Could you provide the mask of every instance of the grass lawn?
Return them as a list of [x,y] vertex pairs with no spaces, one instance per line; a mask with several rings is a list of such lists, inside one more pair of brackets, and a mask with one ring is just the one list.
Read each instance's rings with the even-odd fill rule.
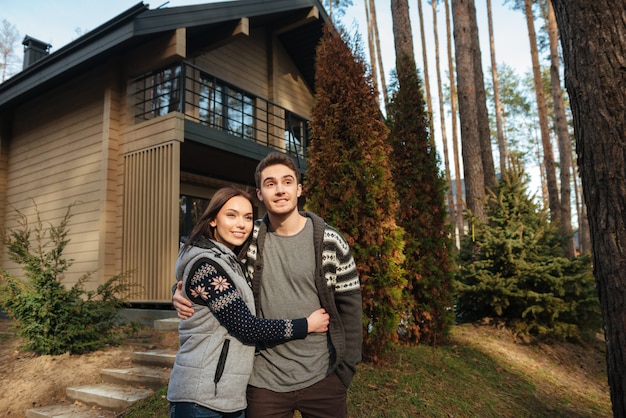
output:
[[[349,392],[349,414],[350,418],[400,417],[612,417],[605,365],[604,342],[599,340],[582,344],[565,343],[551,344],[525,344],[518,342],[506,331],[489,326],[462,325],[453,327],[450,343],[435,348],[427,346],[408,347],[402,345],[389,354],[378,364],[361,363]],[[124,417],[131,418],[168,417],[168,404],[165,398],[166,389],[162,389],[152,397],[133,406]]]

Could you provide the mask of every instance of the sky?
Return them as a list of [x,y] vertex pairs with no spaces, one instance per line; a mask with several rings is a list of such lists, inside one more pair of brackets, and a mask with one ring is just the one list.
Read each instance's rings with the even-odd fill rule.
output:
[[[26,35],[48,43],[53,46],[49,52],[53,53],[82,35],[139,3],[139,0],[54,0],[2,0],[0,11],[0,20],[6,20],[16,28],[20,35],[18,49],[20,68],[22,60],[22,41]],[[496,61],[500,64],[505,63],[521,76],[531,71],[531,57],[526,22],[522,11],[512,11],[509,5],[503,5],[503,0],[492,0],[492,6]],[[390,4],[390,0],[375,0],[384,68],[387,81],[395,65],[395,57]],[[433,104],[433,122],[439,127],[436,69],[434,50],[433,17],[432,8],[428,0],[422,1],[424,23],[427,41],[428,68]],[[487,21],[486,0],[475,0],[484,73],[486,77],[490,77],[491,58],[489,48],[489,35]],[[353,0],[354,5],[348,8],[341,20],[350,33],[359,32],[363,42],[367,39],[364,8],[362,0]],[[445,9],[441,3],[437,11],[438,37],[440,53],[441,77],[447,77],[447,63]],[[424,74],[418,13],[416,0],[409,0],[409,6],[417,65]],[[158,0],[154,3],[146,1],[150,8],[171,7],[215,2],[215,0]],[[435,140],[441,144],[440,134],[435,128]],[[447,136],[451,137],[451,128],[447,128]],[[446,80],[442,80],[442,85],[447,85]]]
[[[21,57],[21,40],[27,35],[51,44],[51,53],[92,29],[139,3],[137,0],[92,0],[77,2],[73,0],[3,0],[0,10],[0,18],[14,25],[20,34],[19,52]],[[497,63],[503,62],[523,73],[529,71],[531,66],[530,52],[525,19],[521,11],[511,11],[509,6],[501,4],[502,0],[492,1]],[[394,65],[395,58],[389,0],[376,0],[376,10],[379,22],[379,33],[384,53],[385,71],[388,75]],[[476,0],[477,15],[484,71],[490,67],[486,5],[486,0]],[[346,15],[341,19],[345,27],[352,33],[357,27],[365,40],[366,29],[363,4],[360,0],[353,0],[354,5],[348,9]],[[434,56],[429,61],[429,75],[435,79],[434,40],[432,25],[432,9],[427,0],[422,1],[427,39],[427,53]],[[422,59],[419,22],[417,12],[417,1],[409,0],[409,9],[414,37],[415,51],[419,67]],[[172,7],[215,2],[215,0],[158,0],[154,3],[147,2],[151,9],[161,7]],[[446,52],[445,14],[443,5],[439,5],[437,16],[439,45],[442,54]],[[443,58],[442,56],[442,66],[446,66]]]

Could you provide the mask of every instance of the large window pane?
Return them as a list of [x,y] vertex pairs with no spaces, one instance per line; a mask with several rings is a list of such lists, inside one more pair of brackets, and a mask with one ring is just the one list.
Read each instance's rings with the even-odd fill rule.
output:
[[308,140],[308,129],[306,120],[302,119],[291,113],[288,113],[286,119],[285,135],[286,147],[288,152],[303,159]]
[[201,198],[184,195],[181,195],[179,199],[179,237],[185,237],[189,235],[208,205],[210,200]]

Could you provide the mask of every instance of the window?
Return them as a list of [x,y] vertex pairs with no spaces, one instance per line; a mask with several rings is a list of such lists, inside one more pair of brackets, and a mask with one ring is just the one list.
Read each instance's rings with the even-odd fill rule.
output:
[[188,237],[209,203],[210,199],[199,198],[186,195],[181,195],[179,199],[179,237]]
[[304,158],[305,149],[308,143],[308,130],[307,121],[289,112],[286,117],[285,138],[287,152],[296,156],[299,158]]
[[205,77],[200,77],[199,105],[199,120],[212,127],[222,129],[224,125],[224,110],[223,99],[224,95],[222,86],[216,83],[214,79],[209,79]]
[[200,81],[199,104],[199,118],[201,122],[218,129],[224,130],[233,135],[252,140],[255,139],[254,133],[255,117],[255,98],[243,91],[227,85],[213,78],[202,75]]
[[143,119],[151,119],[155,117],[162,116],[174,111],[181,111],[181,66],[174,66],[154,73],[142,79],[136,83],[137,109],[136,116]]
[[[309,140],[308,121],[279,105],[257,96],[204,71],[191,63],[182,62],[170,67],[146,74],[133,80],[135,111],[136,122],[148,120],[176,111],[183,113],[186,120],[208,126],[223,133],[248,140],[289,154],[298,159],[304,159]],[[228,136],[217,135],[221,140]]]

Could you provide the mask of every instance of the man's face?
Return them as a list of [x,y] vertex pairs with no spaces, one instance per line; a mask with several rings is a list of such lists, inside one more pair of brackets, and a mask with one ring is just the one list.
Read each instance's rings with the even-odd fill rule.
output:
[[266,167],[261,173],[261,188],[257,190],[257,196],[265,205],[268,212],[273,215],[285,215],[297,210],[298,197],[301,195],[302,185],[298,183],[296,173],[288,167],[281,164]]

